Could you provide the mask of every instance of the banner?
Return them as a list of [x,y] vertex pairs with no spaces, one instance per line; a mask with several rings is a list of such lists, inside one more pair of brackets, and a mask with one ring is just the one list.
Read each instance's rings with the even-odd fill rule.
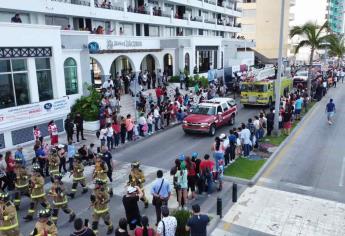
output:
[[24,121],[29,122],[38,117],[42,119],[44,116],[49,114],[49,116],[54,115],[65,115],[70,113],[70,106],[69,101],[67,97],[59,99],[51,100],[38,103],[31,104],[20,106],[3,109],[0,109],[0,127],[6,124],[6,125],[10,123],[13,125],[16,122],[22,122]]

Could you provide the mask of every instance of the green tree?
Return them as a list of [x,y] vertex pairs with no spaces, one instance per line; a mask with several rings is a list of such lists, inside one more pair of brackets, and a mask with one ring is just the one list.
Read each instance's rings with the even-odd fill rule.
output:
[[344,37],[340,37],[334,36],[329,42],[329,52],[328,50],[329,55],[333,57],[337,57],[338,59],[338,67],[340,66],[340,62],[341,60],[345,54],[345,41]]
[[317,25],[316,23],[312,23],[308,22],[301,26],[294,26],[290,31],[290,38],[293,38],[295,36],[301,36],[302,40],[298,44],[295,50],[295,54],[297,54],[300,48],[305,47],[309,47],[311,50],[309,60],[309,69],[307,85],[307,90],[309,97],[311,94],[311,72],[313,61],[314,54],[316,50],[328,48],[331,40],[334,40],[334,35],[328,34],[329,28],[327,20],[322,26]]

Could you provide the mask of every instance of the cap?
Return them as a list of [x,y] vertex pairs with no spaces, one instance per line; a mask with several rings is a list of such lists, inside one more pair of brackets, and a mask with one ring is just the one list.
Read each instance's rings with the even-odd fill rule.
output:
[[135,192],[138,190],[134,187],[130,186],[127,188],[127,192],[130,194]]

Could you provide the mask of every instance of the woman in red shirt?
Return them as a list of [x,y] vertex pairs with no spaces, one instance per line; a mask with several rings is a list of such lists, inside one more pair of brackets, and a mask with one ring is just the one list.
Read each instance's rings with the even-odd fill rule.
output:
[[187,175],[188,185],[188,191],[191,190],[192,194],[192,199],[193,201],[196,197],[195,191],[196,179],[196,164],[193,162],[192,161],[190,157],[186,157],[186,159],[185,160],[188,173]]
[[[209,154],[205,154],[204,159],[200,164],[201,180],[202,181],[203,191],[205,191],[206,193],[206,188],[207,190],[208,194],[211,194],[212,192],[212,183],[213,185],[212,178],[212,173],[214,165],[214,162],[208,159],[210,158]],[[206,183],[207,184],[207,188],[206,187]]]
[[116,118],[113,122],[112,126],[114,133],[114,143],[115,147],[118,147],[120,139],[121,128],[119,123]]
[[5,161],[7,166],[6,169],[6,175],[9,181],[8,190],[10,191],[14,189],[15,173],[14,174],[15,162],[14,157],[12,155],[11,151],[7,151],[5,155]]
[[137,228],[136,228],[134,232],[134,236],[154,236],[155,234],[155,230],[150,227],[149,226],[149,221],[147,216],[143,216],[141,220],[142,226],[143,227]]

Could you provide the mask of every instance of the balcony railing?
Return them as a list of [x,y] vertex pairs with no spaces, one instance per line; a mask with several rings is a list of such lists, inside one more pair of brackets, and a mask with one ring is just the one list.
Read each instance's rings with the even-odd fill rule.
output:
[[85,6],[89,6],[91,5],[89,1],[77,0],[51,0],[53,1],[67,3],[72,4]]

